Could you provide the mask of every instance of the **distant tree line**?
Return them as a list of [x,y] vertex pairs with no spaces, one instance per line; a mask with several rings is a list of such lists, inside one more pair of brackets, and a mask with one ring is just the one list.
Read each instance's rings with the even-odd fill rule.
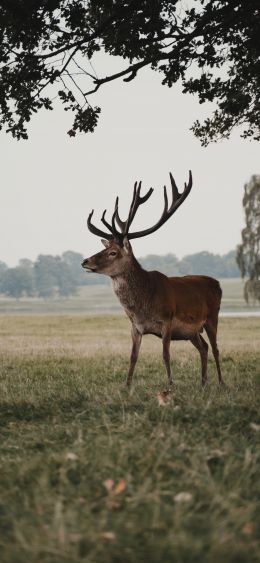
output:
[[20,260],[18,266],[9,269],[6,264],[0,261],[0,293],[17,299],[24,296],[31,297],[41,297],[45,299],[58,297],[64,298],[76,294],[79,287],[88,283],[101,283],[104,281],[101,276],[93,274],[93,280],[88,277],[81,267],[83,256],[79,253],[71,251],[66,251],[61,256],[43,255],[39,255],[35,262],[27,259]]
[[[86,274],[81,267],[83,256],[79,253],[71,251],[66,251],[61,256],[39,255],[35,262],[28,259],[21,259],[16,267],[9,268],[4,262],[0,261],[0,294],[18,299],[23,296],[30,297],[40,297],[45,299],[54,298],[63,298],[75,295],[80,286],[94,284],[109,284],[109,278],[98,274]],[[196,254],[185,256],[181,261],[173,254],[168,254],[164,256],[150,255],[140,259],[142,266],[149,270],[159,270],[169,275],[205,274],[219,278],[228,277],[239,277],[240,273],[235,260],[236,250],[222,256],[205,251]]]
[[172,254],[168,254],[163,256],[155,255],[148,255],[147,257],[139,259],[144,269],[152,270],[154,269],[162,272],[169,276],[174,276],[196,274],[212,276],[218,278],[228,278],[239,277],[240,273],[236,261],[236,252],[235,250],[223,255],[213,254],[207,251],[203,251],[195,254],[185,256],[182,260],[178,260],[176,256]]

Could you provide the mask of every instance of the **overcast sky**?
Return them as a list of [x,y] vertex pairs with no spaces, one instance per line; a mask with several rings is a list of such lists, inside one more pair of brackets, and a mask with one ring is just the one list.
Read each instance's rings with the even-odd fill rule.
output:
[[[199,105],[196,97],[181,94],[179,86],[170,89],[161,85],[162,76],[146,69],[133,81],[128,84],[120,81],[107,85],[91,99],[91,103],[103,106],[100,121],[95,133],[70,138],[66,133],[71,126],[73,117],[61,109],[51,112],[44,111],[34,117],[29,129],[30,137],[28,141],[17,141],[3,133],[0,134],[1,166],[0,210],[0,259],[10,266],[17,264],[20,258],[26,257],[35,260],[38,254],[60,254],[67,250],[79,251],[86,257],[100,250],[101,245],[97,237],[88,232],[86,225],[87,214],[94,208],[96,224],[104,208],[112,213],[115,197],[119,194],[122,219],[126,215],[135,180],[143,180],[143,191],[151,186],[156,189],[150,199],[139,211],[133,228],[146,228],[157,220],[163,207],[163,184],[169,185],[169,170],[173,173],[180,190],[188,179],[188,170],[192,170],[194,182],[192,191],[182,206],[170,220],[157,233],[132,242],[136,255],[175,253],[178,257],[204,250],[222,254],[234,249],[240,241],[240,235],[244,222],[242,207],[243,187],[252,174],[260,174],[260,143],[241,140],[238,131],[228,140],[202,148],[189,129],[195,119],[209,115],[212,106]],[[106,66],[100,74],[107,74],[115,68]]]

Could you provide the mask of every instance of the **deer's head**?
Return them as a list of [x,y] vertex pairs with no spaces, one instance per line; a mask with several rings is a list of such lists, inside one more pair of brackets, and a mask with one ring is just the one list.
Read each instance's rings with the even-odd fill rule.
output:
[[116,198],[115,206],[111,221],[111,225],[105,218],[106,210],[102,214],[101,220],[109,232],[105,232],[94,225],[91,221],[94,211],[93,209],[87,220],[88,229],[95,235],[102,237],[101,241],[104,245],[105,249],[82,262],[82,267],[88,271],[105,274],[112,277],[122,274],[133,258],[132,248],[129,240],[142,237],[152,233],[159,229],[173,214],[186,198],[192,187],[192,175],[190,170],[188,184],[185,183],[183,192],[179,193],[171,172],[170,177],[172,192],[172,202],[169,208],[166,186],[164,186],[164,208],[161,216],[157,223],[153,226],[144,230],[136,232],[128,232],[133,221],[139,206],[147,201],[154,189],[150,188],[144,197],[140,195],[141,189],[141,182],[135,183],[133,197],[128,216],[126,221],[122,221],[119,215],[118,208],[119,198]]
[[103,250],[89,258],[87,258],[82,262],[82,266],[86,271],[104,274],[113,277],[120,275],[125,271],[130,264],[133,256],[131,246],[127,238],[125,237],[121,244],[120,242],[114,239],[111,240],[101,239],[102,244],[106,247]]

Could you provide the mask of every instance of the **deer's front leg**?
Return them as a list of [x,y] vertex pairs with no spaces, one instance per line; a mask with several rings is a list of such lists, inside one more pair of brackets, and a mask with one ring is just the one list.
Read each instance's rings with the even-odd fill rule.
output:
[[171,386],[173,382],[171,369],[170,362],[170,350],[171,336],[171,332],[168,328],[163,331],[162,337],[163,347],[163,358],[166,370],[169,385]]
[[142,337],[142,336],[133,324],[132,326],[132,349],[130,359],[130,364],[128,372],[126,384],[129,386],[131,386],[134,369],[138,358]]

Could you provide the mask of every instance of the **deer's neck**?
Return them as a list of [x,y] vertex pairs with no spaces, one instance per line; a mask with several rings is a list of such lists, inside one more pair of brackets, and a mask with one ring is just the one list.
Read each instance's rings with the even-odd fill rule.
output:
[[145,305],[149,299],[149,276],[147,271],[143,269],[134,257],[133,260],[129,266],[123,273],[112,278],[113,288],[123,307],[129,311],[137,311]]

